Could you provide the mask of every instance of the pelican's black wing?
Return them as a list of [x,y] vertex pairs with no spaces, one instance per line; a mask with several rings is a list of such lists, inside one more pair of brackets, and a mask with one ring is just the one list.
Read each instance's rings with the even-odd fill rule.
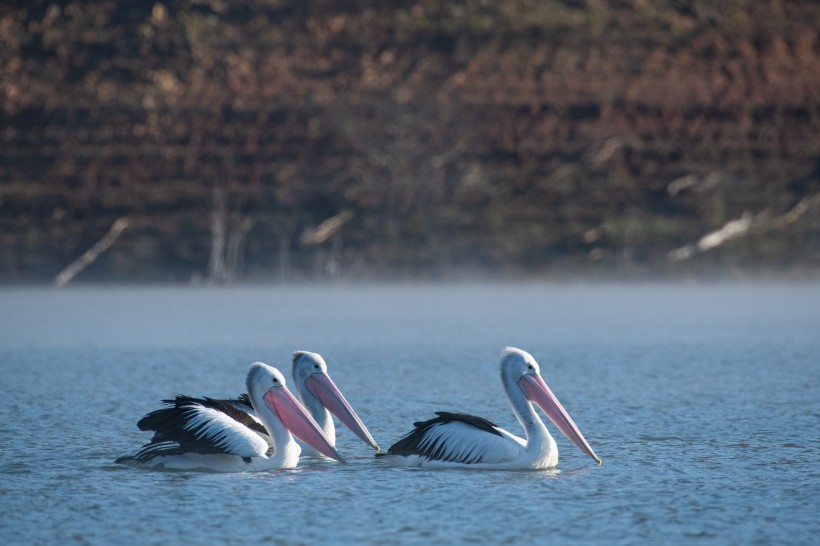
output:
[[386,455],[409,456],[413,455],[432,460],[468,464],[504,462],[518,453],[510,440],[501,433],[495,424],[483,418],[462,413],[436,412],[437,417],[426,421],[414,423],[414,429],[390,447]]
[[149,413],[138,422],[140,430],[155,431],[150,443],[143,445],[134,458],[141,464],[157,456],[191,453],[206,454],[228,454],[250,457],[264,455],[269,449],[266,430],[256,418],[238,409],[229,401],[206,398],[196,398],[180,395],[174,399],[162,401],[169,406]]

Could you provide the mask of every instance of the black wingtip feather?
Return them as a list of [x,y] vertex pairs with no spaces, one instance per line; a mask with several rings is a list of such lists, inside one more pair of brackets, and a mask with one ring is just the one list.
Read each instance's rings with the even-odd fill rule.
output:
[[[402,456],[417,455],[425,457],[429,460],[450,460],[443,456],[447,446],[437,442],[422,448],[424,437],[433,426],[455,422],[460,422],[498,436],[502,436],[495,424],[484,418],[462,413],[440,411],[434,413],[438,416],[428,420],[414,423],[415,428],[391,446],[387,451],[387,455],[398,455]],[[466,461],[460,461],[468,464],[480,462],[477,458]]]
[[[179,455],[187,452],[206,453],[217,453],[221,451],[199,441],[196,433],[197,429],[188,429],[186,425],[190,408],[197,406],[207,407],[220,411],[243,425],[258,433],[267,435],[266,428],[249,415],[234,405],[235,400],[219,400],[206,397],[199,398],[178,394],[174,399],[166,399],[162,401],[166,406],[145,415],[137,424],[139,430],[155,432],[150,442],[142,446],[134,458],[139,464],[144,463],[157,456]],[[244,404],[245,399],[250,407],[250,401],[246,394],[236,399]]]

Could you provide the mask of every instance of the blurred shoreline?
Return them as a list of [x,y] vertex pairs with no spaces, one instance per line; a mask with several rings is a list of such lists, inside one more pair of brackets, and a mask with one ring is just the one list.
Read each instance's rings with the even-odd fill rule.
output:
[[563,279],[819,278],[820,267],[820,4],[804,1],[580,1],[440,2],[154,1],[75,0],[35,2],[8,1],[0,12],[0,283],[75,283],[226,284],[470,278]]

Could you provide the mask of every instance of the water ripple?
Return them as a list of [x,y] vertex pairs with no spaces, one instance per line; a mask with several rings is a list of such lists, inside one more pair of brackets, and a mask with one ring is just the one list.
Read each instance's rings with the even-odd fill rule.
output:
[[[477,544],[794,543],[812,543],[820,531],[816,516],[820,489],[817,386],[820,378],[818,287],[699,289],[688,287],[613,288],[533,285],[454,289],[248,290],[231,291],[117,290],[65,292],[55,301],[52,292],[0,293],[0,357],[7,392],[0,403],[0,473],[0,527],[4,544],[154,544],[183,543],[364,544]],[[112,463],[148,439],[134,424],[161,399],[179,392],[215,396],[240,393],[248,363],[259,359],[286,363],[294,348],[323,351],[338,383],[383,448],[399,438],[414,421],[440,410],[468,410],[520,433],[498,384],[496,358],[502,346],[519,343],[539,358],[545,377],[605,462],[598,467],[559,434],[560,472],[473,472],[394,468],[374,460],[372,452],[348,431],[339,430],[339,446],[349,465],[305,460],[299,469],[249,474],[139,471]],[[50,315],[74,318],[56,324]]]

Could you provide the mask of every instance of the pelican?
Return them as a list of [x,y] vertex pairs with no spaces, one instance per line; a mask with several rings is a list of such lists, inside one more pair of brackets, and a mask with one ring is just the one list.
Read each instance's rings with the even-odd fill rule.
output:
[[578,447],[597,462],[601,462],[570,417],[541,377],[538,363],[530,354],[520,349],[508,347],[502,352],[500,366],[501,380],[515,415],[524,429],[526,438],[522,439],[480,417],[460,413],[436,412],[437,417],[426,421],[413,423],[415,428],[389,448],[388,453],[375,455],[394,465],[451,468],[530,470],[554,468],[558,463],[558,452],[556,443],[535,411],[532,404],[538,405],[555,425]]
[[301,450],[291,433],[326,456],[344,462],[341,456],[312,417],[306,412],[286,386],[285,378],[277,369],[257,361],[250,367],[246,380],[248,399],[258,419],[236,409],[232,404],[213,399],[179,396],[174,400],[164,400],[170,406],[149,413],[138,422],[138,428],[156,432],[150,442],[142,446],[133,457],[120,457],[115,462],[148,468],[183,470],[203,469],[221,472],[256,471],[296,467]]
[[[334,423],[330,413],[334,415],[363,441],[379,453],[379,447],[361,420],[331,379],[327,371],[327,365],[322,356],[316,353],[305,351],[296,351],[293,356],[292,374],[296,391],[304,406],[320,426],[331,443],[335,447],[336,435]],[[303,446],[303,455],[307,449],[310,454],[319,454],[309,446]]]
[[[378,452],[379,448],[372,436],[330,377],[327,371],[327,365],[322,356],[316,353],[305,351],[296,351],[293,356],[292,374],[294,381],[294,388],[303,405],[315,420],[334,447],[336,442],[336,432],[331,413],[350,429],[362,440]],[[242,394],[238,398],[219,401],[232,405],[236,409],[255,417],[255,413],[249,402],[247,394]],[[297,439],[302,448],[302,456],[321,456],[325,455]]]

